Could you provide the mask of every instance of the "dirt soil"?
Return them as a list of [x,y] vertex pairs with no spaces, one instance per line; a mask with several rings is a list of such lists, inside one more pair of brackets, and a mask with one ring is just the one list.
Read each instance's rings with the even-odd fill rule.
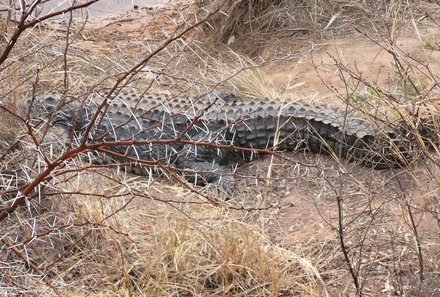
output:
[[[395,35],[397,42],[393,45],[388,44],[370,32],[374,40],[355,32],[344,38],[320,40],[305,38],[277,40],[275,47],[270,41],[257,57],[251,57],[257,63],[268,61],[260,68],[276,92],[284,97],[295,99],[304,98],[308,100],[333,106],[344,106],[341,98],[350,93],[365,92],[347,73],[341,73],[339,65],[343,65],[352,71],[358,73],[367,81],[391,92],[396,88],[396,67],[392,57],[386,49],[393,46],[399,49],[403,59],[416,60],[423,64],[429,65],[432,72],[440,73],[440,52],[423,47],[427,41],[440,41],[440,26],[417,27],[407,27]],[[266,183],[251,178],[238,181],[238,188],[243,189],[236,197],[242,197],[246,195],[268,197],[268,203],[280,204],[280,211],[273,216],[268,224],[269,236],[276,242],[285,247],[335,240],[337,224],[337,211],[333,189],[337,182],[338,176],[335,162],[328,156],[306,156],[306,162],[316,163],[323,167],[332,168],[327,172],[322,170],[302,168],[292,165],[287,165],[281,160],[276,160],[275,165],[268,159],[257,161],[238,170],[239,175],[254,176],[256,171],[261,176],[266,176],[269,165],[274,167],[272,175],[279,182],[272,182],[268,188]],[[139,40],[157,42],[166,38],[175,27],[169,20],[176,16],[173,7],[131,12],[123,16],[108,18],[96,21],[85,29],[81,46],[93,52],[105,50],[113,46],[113,42],[122,42],[127,54],[136,55],[139,49],[136,44]],[[348,204],[362,205],[368,199],[378,199],[375,203],[382,203],[381,198],[392,201],[398,191],[396,182],[390,182],[395,173],[371,170],[348,164],[345,164],[349,173],[346,177]],[[388,286],[390,280],[386,273],[378,273],[368,287],[370,294],[388,296],[390,288]],[[403,221],[400,203],[392,203],[386,206],[387,219],[381,222],[385,226],[396,219],[405,233],[409,234],[408,226]],[[229,46],[219,45],[214,50],[210,47],[211,55],[221,56],[233,51],[245,53],[249,45],[236,41]],[[433,218],[428,218],[420,224],[423,240],[429,241],[438,234],[432,227],[437,224]],[[200,74],[191,63],[181,63],[178,71],[197,78]],[[364,189],[370,186],[387,189],[377,193],[350,193],[356,189]],[[413,189],[417,188],[416,182],[409,180],[407,186]],[[418,197],[415,191],[411,193],[419,203],[423,203],[423,197]],[[305,160],[293,154],[288,156],[294,160]],[[422,77],[422,70],[410,69]],[[384,268],[379,265],[373,269],[384,272]],[[333,285],[336,289],[340,284],[336,281]],[[384,227],[384,236],[390,231]],[[348,91],[346,85],[355,86]],[[286,58],[280,59],[284,52]],[[280,53],[279,44],[283,45]],[[424,81],[427,85],[433,82]],[[201,36],[196,34],[195,40]],[[242,201],[249,200],[244,197]]]
[[[382,250],[374,250],[373,241],[377,242],[395,232],[400,232],[399,240],[407,241],[409,247],[414,240],[405,213],[402,209],[401,199],[411,199],[422,208],[427,197],[419,188],[430,185],[429,177],[424,178],[424,165],[416,166],[411,173],[421,179],[403,178],[406,188],[401,192],[401,184],[394,178],[400,174],[394,171],[376,171],[343,161],[344,170],[339,170],[338,163],[329,156],[288,153],[285,159],[262,158],[237,169],[235,201],[227,202],[234,206],[245,205],[272,206],[265,222],[257,220],[256,225],[262,226],[270,240],[286,249],[309,245],[323,249],[316,252],[334,260],[327,268],[342,271],[340,278],[332,280],[330,294],[345,296],[353,293],[338,291],[350,287],[350,277],[342,261],[330,249],[326,250],[326,243],[331,242],[338,248],[338,217],[337,198],[342,198],[347,205],[349,220],[361,215],[367,205],[376,205],[381,211],[382,219],[371,223],[372,228],[377,228],[374,238],[368,237],[365,242],[375,263],[369,268],[374,272],[366,285],[366,293],[370,296],[390,296],[398,290],[389,286],[394,281],[390,275],[388,259],[380,260],[381,255],[385,258]],[[399,86],[393,57],[386,51],[390,46],[397,47],[403,59],[429,65],[432,72],[440,74],[440,51],[424,48],[427,41],[438,42],[440,38],[440,26],[423,24],[416,28],[409,26],[395,33],[396,43],[392,46],[370,31],[375,41],[354,31],[344,38],[314,40],[310,37],[288,38],[271,42],[256,56],[249,57],[256,63],[265,61],[260,69],[278,95],[295,100],[301,98],[321,104],[344,107],[344,101],[340,98],[353,93],[366,93],[370,91],[340,70],[342,65],[386,91],[393,92]],[[146,51],[147,45],[157,46],[175,30],[174,18],[181,19],[173,4],[186,11],[193,9],[173,2],[169,6],[128,12],[120,16],[103,18],[87,24],[76,40],[76,46],[89,57],[108,57],[109,61],[120,63],[122,68],[126,68],[122,61],[126,57],[134,60]],[[190,47],[177,41],[162,58],[152,61],[152,71],[143,72],[141,79],[153,78],[156,70],[160,72],[161,59],[172,58],[176,66],[175,72],[169,71],[166,78],[159,78],[161,85],[154,85],[153,89],[171,92],[189,90],[185,79],[192,76],[197,82],[197,86],[204,84],[208,78],[200,71],[203,61],[195,62],[194,56],[174,56],[179,49],[191,53]],[[245,53],[249,45],[236,41],[228,45],[205,46],[206,61],[211,57],[227,57],[231,51]],[[438,227],[434,217],[416,214],[419,221],[420,233],[423,242],[437,241]],[[150,232],[153,225],[146,224],[144,216],[133,216],[130,220],[135,240]],[[202,37],[204,33],[199,29],[184,40],[198,48],[204,48]],[[415,67],[409,70],[428,86],[434,82],[425,79],[423,69]],[[159,178],[155,185],[158,197],[170,183],[165,179]],[[140,212],[142,208],[151,209],[151,204],[137,202],[132,208]],[[352,236],[347,245],[355,251],[358,247],[357,236]],[[402,264],[400,274],[412,274],[414,269]],[[62,31],[62,24],[54,22],[50,26]],[[342,181],[344,187],[341,193],[335,193]],[[272,182],[267,181],[268,167],[271,171]],[[367,224],[368,217],[362,222]],[[205,216],[217,216],[211,213]],[[136,81],[141,86],[145,83]],[[310,166],[300,164],[315,164]]]
[[[350,93],[365,92],[348,74],[340,71],[337,65],[342,65],[361,75],[366,80],[391,93],[396,86],[396,68],[392,56],[386,51],[391,45],[379,39],[371,40],[367,37],[355,32],[344,38],[320,40],[304,38],[289,40],[277,40],[277,44],[282,44],[283,53],[294,53],[284,59],[275,59],[260,68],[278,94],[295,99],[303,98],[307,100],[339,107],[345,103],[340,99]],[[285,247],[320,243],[335,240],[337,224],[337,209],[333,189],[337,183],[337,170],[324,173],[319,170],[299,169],[303,178],[298,178],[298,168],[278,160],[273,164],[266,159],[239,169],[238,173],[245,176],[253,176],[257,171],[262,176],[266,176],[269,165],[275,167],[273,177],[283,181],[273,183],[267,188],[265,182],[252,179],[239,182],[238,188],[246,190],[236,196],[267,196],[268,201],[281,205],[280,210],[268,223],[269,234],[272,240]],[[165,19],[174,12],[165,10],[154,10],[151,14],[135,13],[123,18],[105,20],[90,33],[90,39],[96,48],[107,38],[113,40],[115,38],[127,41],[140,38],[152,40],[164,38],[170,27],[164,27]],[[396,182],[390,182],[394,173],[371,170],[345,164],[349,173],[347,177],[347,204],[356,204],[355,209],[371,199],[377,204],[384,203],[380,199],[393,200],[398,191]],[[396,42],[393,46],[398,48],[405,60],[416,60],[428,65],[434,73],[440,73],[440,52],[424,48],[426,41],[440,41],[440,26],[429,27],[419,28],[416,35],[414,28],[409,27],[396,34]],[[390,279],[384,267],[379,264],[374,268],[377,272],[367,285],[369,294],[388,296]],[[391,221],[396,222],[405,234],[410,234],[399,203],[390,203],[385,211],[387,218],[382,221],[383,233],[377,237],[386,236]],[[434,240],[438,233],[433,227],[437,224],[431,216],[420,223],[420,233],[425,241]],[[229,46],[219,45],[213,54],[221,56],[232,50],[238,52],[246,52],[248,45],[236,41]],[[259,58],[252,57],[256,63],[273,59],[277,49],[269,41],[267,47],[262,50]],[[307,156],[309,162],[316,163],[335,169],[335,163],[329,156]],[[379,193],[351,193],[358,189],[363,189],[371,187],[387,188]],[[180,71],[196,77],[199,73],[189,64],[182,64]],[[417,202],[423,204],[423,199],[414,190],[411,194]],[[334,282],[337,293],[339,286],[345,287],[337,282],[345,283],[346,279]],[[408,186],[417,189],[416,183],[410,180]],[[412,69],[418,75],[423,76],[422,70]],[[297,160],[297,155],[289,155],[292,159]],[[350,90],[346,89],[347,84],[354,87]],[[433,84],[426,80],[425,84]],[[348,244],[356,245],[353,241]]]
[[[340,106],[344,104],[340,97],[347,94],[346,84],[353,85],[354,83],[347,73],[342,73],[337,65],[342,65],[354,72],[358,73],[367,81],[391,92],[396,86],[396,67],[392,56],[386,50],[392,46],[398,48],[405,60],[416,60],[421,64],[429,65],[431,72],[440,73],[440,51],[430,49],[425,47],[426,42],[435,42],[440,40],[440,26],[422,25],[415,30],[414,27],[406,27],[395,34],[396,42],[393,46],[379,38],[372,33],[368,36],[353,32],[348,37],[335,39],[315,40],[303,37],[293,40],[288,38],[271,43],[261,50],[258,57],[253,57],[255,63],[266,61],[261,69],[278,94],[282,94],[283,98],[302,99],[332,106]],[[168,8],[152,8],[145,11],[135,11],[127,12],[120,16],[93,20],[93,24],[85,27],[84,39],[81,43],[85,48],[95,51],[105,50],[108,46],[116,41],[124,41],[128,49],[133,50],[129,43],[134,43],[139,39],[150,41],[158,41],[165,37],[176,27],[167,20],[177,15],[171,2]],[[248,45],[245,40],[245,45],[235,41],[230,46],[218,45],[214,54],[225,55],[229,51],[246,52]],[[196,77],[200,74],[192,65],[182,64],[182,71]],[[311,201],[304,201],[305,205],[301,206],[307,212],[315,208]],[[414,67],[410,70],[423,77],[422,68]],[[297,201],[301,195],[291,195],[285,200],[292,201]],[[352,93],[365,91],[359,85],[358,89],[348,90]],[[282,53],[280,54],[279,44],[282,44]],[[424,81],[427,85],[434,83]],[[383,172],[375,172],[380,176]],[[286,59],[280,59],[285,54]],[[177,6],[183,2],[178,1]],[[133,55],[137,53],[128,51]]]

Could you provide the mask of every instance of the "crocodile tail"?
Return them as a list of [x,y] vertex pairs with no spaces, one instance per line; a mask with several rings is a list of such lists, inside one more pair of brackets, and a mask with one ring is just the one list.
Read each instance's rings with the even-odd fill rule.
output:
[[351,121],[347,123],[350,127],[331,122],[327,119],[309,119],[305,117],[285,116],[286,115],[276,116],[270,114],[266,116],[258,115],[252,118],[233,123],[227,131],[226,138],[229,143],[235,146],[258,149],[281,150],[290,150],[305,149],[314,153],[325,153],[337,158],[358,162],[370,167],[381,169],[399,166],[406,162],[405,146],[397,147],[403,143],[395,141],[395,137],[390,131],[379,137],[371,132],[367,133],[367,128],[361,120]]

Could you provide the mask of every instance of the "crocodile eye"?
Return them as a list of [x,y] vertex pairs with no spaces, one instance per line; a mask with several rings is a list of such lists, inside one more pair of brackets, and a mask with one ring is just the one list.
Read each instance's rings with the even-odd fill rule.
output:
[[45,102],[49,104],[55,104],[57,101],[57,99],[53,97],[50,96],[50,97],[45,98]]

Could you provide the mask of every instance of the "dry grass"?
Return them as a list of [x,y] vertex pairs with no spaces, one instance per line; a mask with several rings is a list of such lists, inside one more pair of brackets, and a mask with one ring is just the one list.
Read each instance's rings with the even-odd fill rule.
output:
[[[47,295],[62,294],[73,294],[168,296],[222,296],[226,294],[237,296],[284,294],[319,295],[326,287],[318,269],[309,258],[314,252],[305,247],[289,250],[272,242],[265,229],[259,227],[258,221],[270,221],[273,215],[270,211],[258,212],[251,216],[245,211],[230,211],[226,204],[219,208],[169,183],[149,187],[141,180],[118,175],[113,171],[105,170],[83,171],[63,174],[48,182],[41,183],[46,188],[22,209],[17,210],[2,226],[1,233],[4,238],[1,258],[10,265],[4,271],[2,286],[7,294],[28,293]],[[61,90],[77,96],[105,77],[98,89],[108,86],[115,74],[127,69],[137,58],[129,52],[101,50],[97,52],[87,47],[77,47],[82,41],[72,42],[66,60],[63,59],[65,30],[52,30],[49,26],[27,32],[11,56],[7,69],[1,72],[2,96],[12,104],[10,110],[24,96],[32,94],[34,87],[37,94]],[[18,156],[19,162],[31,174],[24,182],[30,182],[44,166],[44,161],[39,159],[34,171],[29,169],[35,150],[31,141],[29,146],[23,146],[21,150],[29,150],[29,154]],[[251,83],[262,79],[249,70],[249,78],[238,78],[241,90],[252,89]],[[82,167],[80,158],[66,164],[65,170]],[[236,55],[235,60],[241,60],[243,67],[253,67],[250,61]],[[13,196],[4,195],[1,203],[11,203]],[[253,201],[244,197],[243,204],[254,205]],[[22,131],[25,123],[15,123]],[[153,67],[163,62],[153,62]],[[66,64],[68,72],[63,71]]]
[[[359,267],[359,277],[367,295],[387,294],[433,296],[438,293],[439,252],[438,243],[439,167],[432,162],[438,159],[438,153],[427,152],[435,160],[407,171],[377,172],[342,162],[345,171],[337,170],[335,161],[330,158],[292,155],[290,161],[319,161],[328,171],[278,159],[260,161],[239,169],[239,174],[249,177],[238,180],[238,187],[233,200],[214,205],[165,178],[158,178],[151,186],[144,177],[135,177],[107,169],[67,173],[48,183],[46,190],[3,222],[0,230],[3,241],[0,256],[3,264],[0,288],[10,294],[120,296],[303,296],[351,295],[354,291],[338,236],[338,215],[337,196],[344,200],[345,246],[354,267]],[[0,95],[13,104],[25,94],[29,94],[37,81],[37,94],[59,89],[78,96],[99,81],[98,89],[107,87],[118,73],[134,63],[145,44],[138,44],[124,50],[113,48],[111,39],[89,47],[85,41],[73,43],[67,58],[69,84],[65,89],[63,63],[65,31],[53,30],[49,27],[42,27],[28,32],[11,56],[8,68],[0,72]],[[166,88],[208,90],[217,85],[246,96],[271,98],[279,96],[267,76],[256,67],[253,61],[232,52],[225,54],[222,60],[193,46],[190,51],[177,46],[157,58],[132,84],[146,88],[153,71],[166,71],[154,77]],[[280,34],[291,34],[285,28],[298,28],[305,31],[325,28],[331,18],[342,9],[343,13],[328,27],[336,30],[345,30],[344,17],[360,22],[367,6],[363,1],[351,1],[348,7],[344,1],[326,2],[319,6],[314,1],[297,8],[294,1],[258,1],[248,10],[239,9],[243,2],[229,2],[229,20],[223,27],[213,22],[214,27],[223,29],[217,36],[228,39],[231,34],[265,33],[280,30]],[[389,106],[389,99],[378,90],[352,104],[363,112],[372,113],[372,106],[385,106],[399,116],[412,120],[407,114],[399,114],[402,105]],[[425,283],[421,287],[417,280],[420,275],[417,244],[423,247]],[[6,129],[11,124],[2,121],[2,139],[9,145],[16,134]],[[425,109],[437,116],[438,106],[430,102]],[[266,182],[268,161],[273,168],[272,181]],[[82,169],[81,161],[75,160],[66,168]],[[408,209],[412,210],[417,222],[416,230],[410,221]],[[242,207],[271,207],[267,210],[236,210]],[[188,80],[188,64],[198,68]],[[317,211],[303,212],[305,207],[314,203]],[[401,90],[404,104],[411,92]],[[12,197],[2,195],[2,203],[11,201]],[[389,12],[397,2],[387,2]],[[35,148],[28,148],[30,155],[35,154]],[[173,60],[164,68],[166,60]],[[288,14],[294,7],[295,15]]]
[[[75,182],[58,183],[54,192],[65,194],[44,197],[30,204],[31,213],[27,210],[19,210],[7,223],[8,232],[2,228],[2,234],[26,244],[16,246],[32,262],[43,270],[51,287],[58,288],[54,292],[72,294],[105,294],[123,296],[141,295],[148,296],[221,296],[225,294],[236,296],[258,296],[262,294],[318,295],[325,285],[317,267],[310,261],[313,251],[300,246],[300,255],[274,244],[263,229],[247,218],[247,214],[213,206],[177,187],[163,185],[147,186],[138,178],[128,178],[121,184],[99,176],[107,176],[110,172],[91,172],[75,177]],[[39,275],[29,276],[26,263],[14,258],[14,254],[10,251],[1,256],[12,266],[4,272],[14,276],[14,283],[22,288],[7,292],[22,291],[48,295],[55,293],[41,282]],[[258,213],[257,220],[266,220],[271,217],[270,213]],[[166,203],[167,200],[182,201],[178,203]]]
[[314,34],[326,36],[333,35],[340,36],[352,32],[354,27],[359,27],[362,23],[380,27],[391,22],[397,14],[399,18],[407,16],[418,18],[424,15],[426,10],[435,9],[435,5],[428,1],[400,1],[396,0],[382,1],[368,1],[358,0],[354,1],[336,0],[317,1],[313,0],[301,1],[279,0],[267,0],[261,1],[253,0],[245,1],[225,0],[215,0],[205,1],[201,0],[198,5],[210,7],[225,2],[222,8],[223,13],[211,20],[206,31],[211,41],[228,42],[232,36],[239,37],[245,37],[253,42],[253,48],[266,45],[268,36],[271,40],[275,37],[289,37],[299,33]]

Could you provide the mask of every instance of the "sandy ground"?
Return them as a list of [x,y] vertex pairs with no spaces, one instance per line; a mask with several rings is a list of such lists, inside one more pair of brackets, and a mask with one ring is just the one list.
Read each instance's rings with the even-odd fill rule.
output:
[[[429,66],[432,72],[440,73],[440,52],[424,48],[425,42],[440,40],[440,26],[429,27],[408,27],[396,34],[397,42],[393,45],[376,38],[377,42],[357,33],[352,33],[349,37],[316,41],[308,38],[280,41],[276,44],[282,44],[282,51],[270,44],[260,52],[258,57],[252,57],[256,63],[266,61],[261,69],[277,93],[284,97],[301,98],[334,106],[343,106],[342,98],[348,94],[367,92],[366,88],[360,85],[346,73],[340,71],[341,65],[358,74],[365,80],[387,91],[393,91],[399,83],[396,79],[396,68],[392,56],[386,51],[391,47],[397,48],[401,58],[407,61],[416,60]],[[324,171],[298,167],[293,165],[285,165],[284,161],[275,161],[272,177],[280,182],[273,182],[268,186],[263,182],[257,182],[252,178],[239,181],[237,188],[246,189],[235,195],[244,201],[255,201],[256,197],[265,197],[268,204],[274,203],[281,205],[268,224],[272,240],[283,246],[287,247],[334,240],[338,226],[336,200],[334,191],[340,184],[336,162],[327,156],[312,156],[306,155],[306,162],[319,164],[331,169]],[[166,37],[173,27],[173,22],[168,22],[176,13],[166,9],[154,9],[148,11],[128,13],[125,17],[108,18],[93,24],[93,29],[86,27],[84,44],[88,49],[99,50],[111,46],[106,40],[113,42],[121,42],[135,53],[137,49],[133,45],[140,40],[156,42]],[[350,215],[354,215],[370,201],[374,204],[381,204],[384,200],[393,201],[398,193],[396,181],[392,181],[395,172],[376,171],[345,163],[348,174],[345,178],[343,197],[346,203],[354,209]],[[388,226],[397,221],[405,234],[410,234],[410,229],[404,221],[400,202],[387,204],[383,226]],[[247,176],[254,176],[255,172],[264,177],[271,162],[269,157],[239,169],[237,173]],[[428,241],[436,237],[432,227],[437,222],[432,218],[427,218],[420,223],[422,239]],[[237,41],[228,46],[222,45],[217,48],[215,54],[221,57],[226,51],[246,52],[248,44]],[[378,273],[375,284],[370,289],[374,292],[387,292],[387,284],[389,280],[385,273]],[[426,69],[414,67],[406,70],[414,72],[428,88],[434,83],[425,77]],[[191,63],[182,63],[180,72],[193,73],[196,78],[198,71],[194,71]],[[424,198],[413,191],[410,196],[422,204]],[[406,181],[412,190],[417,188],[416,182],[410,179]],[[304,160],[300,155],[288,155],[294,160]],[[369,188],[381,188],[380,193],[372,193]],[[384,228],[380,236],[386,236],[390,229]],[[376,271],[383,272],[383,267],[378,266]],[[279,60],[285,54],[287,58]],[[347,85],[353,89],[346,89]]]
[[[440,28],[436,26],[424,27],[407,27],[396,34],[396,43],[392,45],[381,39],[369,40],[375,35],[364,36],[358,33],[352,33],[349,37],[316,41],[305,38],[300,39],[279,41],[275,44],[282,44],[282,52],[270,45],[263,49],[259,56],[254,58],[254,62],[268,61],[261,69],[279,94],[293,99],[302,98],[334,106],[340,106],[344,103],[339,96],[347,96],[346,84],[352,86],[357,84],[347,73],[341,73],[339,65],[359,74],[367,81],[389,91],[396,86],[396,68],[392,56],[386,50],[392,47],[397,48],[402,58],[406,61],[416,60],[425,65],[429,65],[430,70],[435,73],[440,72],[440,52],[425,48],[424,44],[428,41],[434,42],[440,39]],[[91,43],[98,48],[107,40],[123,40],[129,43],[136,39],[157,40],[166,35],[166,31],[173,27],[164,20],[175,15],[172,9],[154,9],[148,12],[131,12],[125,17],[110,17],[94,23],[94,28],[85,31],[86,43]],[[310,197],[319,196],[319,190],[313,182],[299,186],[294,182],[286,187],[292,192],[283,198],[283,202],[296,206],[280,213],[281,226],[283,230],[297,230],[283,239],[287,242],[309,240],[320,237],[320,233],[326,225],[317,212],[315,202]],[[372,175],[378,179],[385,179],[389,173],[364,169],[355,167],[355,171],[362,175]],[[245,52],[248,46],[237,41],[228,46],[219,46],[220,50],[226,51],[231,50]],[[434,83],[426,78],[426,70],[417,66],[411,69],[428,87]],[[365,92],[365,87],[359,86],[347,91],[355,93]],[[318,156],[326,162],[333,166],[331,158],[327,156]],[[257,165],[264,169],[268,165],[267,161]],[[188,73],[191,73],[191,65],[186,65]],[[288,59],[277,60],[285,54]]]
[[[377,236],[386,237],[391,221],[399,223],[397,228],[406,234],[411,234],[401,207],[398,183],[392,178],[399,173],[388,171],[378,171],[343,162],[344,174],[338,168],[337,162],[330,157],[298,154],[287,154],[289,161],[266,158],[245,165],[238,169],[237,174],[251,177],[241,179],[237,177],[237,188],[242,189],[235,194],[237,199],[245,204],[256,201],[264,205],[278,205],[278,210],[273,212],[266,224],[270,239],[280,245],[287,248],[310,243],[334,241],[338,222],[335,190],[339,187],[343,176],[344,191],[340,194],[351,210],[350,215],[355,216],[369,203],[376,205],[391,201],[384,209],[383,227]],[[349,93],[361,93],[366,91],[365,86],[356,86],[356,82],[345,73],[340,71],[341,65],[361,75],[363,79],[391,92],[399,83],[396,78],[393,57],[386,51],[391,45],[383,41],[377,43],[358,33],[353,33],[346,38],[315,40],[305,37],[293,40],[276,41],[282,44],[282,49],[269,45],[260,52],[258,57],[251,57],[256,64],[268,60],[261,69],[279,95],[293,99],[300,98],[341,107],[344,103],[338,95],[345,96]],[[106,16],[87,24],[75,44],[89,55],[119,56],[122,60],[126,54],[132,58],[145,51],[146,44],[157,45],[172,32],[175,25],[173,18],[179,17],[174,8],[141,9],[127,12],[119,16]],[[440,41],[440,26],[435,26],[417,27],[408,27],[396,34],[397,40],[393,47],[398,48],[402,59],[409,61],[415,59],[422,64],[428,65],[433,73],[440,73],[440,52],[424,48],[426,41]],[[405,181],[407,188],[404,192],[422,206],[426,197],[417,191],[418,187],[429,184],[428,178],[415,181],[407,177]],[[436,239],[435,219],[420,215],[420,234],[425,242]],[[192,66],[201,66],[190,59],[181,58],[177,75],[185,74],[201,80],[199,67],[193,72]],[[378,264],[377,283],[369,286],[372,295],[381,293],[386,294],[387,275]],[[248,46],[237,41],[228,46],[220,44],[212,55],[220,56],[229,51],[246,52]],[[434,83],[427,78],[425,69],[416,67],[407,70],[415,74],[428,87]],[[266,178],[268,167],[272,167],[273,182],[268,183],[262,178],[257,181],[255,175]],[[149,227],[140,221],[134,221],[132,226],[141,226],[138,231],[150,231]],[[203,44],[197,43],[198,32],[187,39],[203,49]],[[293,161],[318,164],[318,168],[299,165]],[[414,169],[415,175],[423,177],[423,165]],[[170,45],[170,52],[187,47],[182,45]],[[192,9],[183,5],[179,8],[188,12]],[[140,202],[136,207],[150,207]],[[339,283],[332,283],[337,293]],[[154,66],[160,65],[160,60],[152,62]],[[173,88],[165,84],[167,93]],[[347,91],[346,85],[354,87]],[[348,244],[356,246],[355,241]],[[279,60],[285,54],[287,58]],[[178,86],[178,90],[186,88]],[[146,73],[147,79],[151,73]]]
[[[386,50],[395,47],[406,61],[416,60],[425,65],[429,65],[431,71],[435,73],[440,70],[440,51],[428,49],[424,45],[428,42],[435,43],[440,37],[440,29],[436,26],[425,26],[419,25],[416,29],[408,26],[395,34],[396,42],[392,45],[379,37],[372,40],[375,35],[369,32],[367,37],[359,33],[352,33],[349,37],[343,38],[314,40],[309,37],[303,37],[293,40],[279,40],[266,46],[258,54],[251,57],[255,63],[264,63],[261,69],[267,76],[272,86],[282,97],[301,98],[320,101],[336,105],[341,104],[338,95],[346,96],[346,82],[352,87],[356,83],[338,69],[338,65],[342,65],[353,71],[358,73],[366,80],[386,90],[396,85],[396,68],[392,56]],[[174,23],[168,20],[176,17],[175,10],[167,8],[149,8],[149,9],[129,11],[117,16],[108,16],[92,20],[94,25],[87,26],[84,35],[86,45],[91,44],[96,48],[106,47],[106,40],[113,42],[122,41],[128,46],[139,40],[156,42],[166,36],[168,32],[176,28]],[[219,44],[217,54],[225,53],[230,50],[241,53],[249,51],[250,41],[236,41],[227,46]],[[417,66],[412,69],[424,83],[428,85],[433,83],[426,80],[426,71]],[[360,93],[365,91],[362,87],[352,88],[350,93]],[[181,9],[189,11],[193,8],[183,5]]]

